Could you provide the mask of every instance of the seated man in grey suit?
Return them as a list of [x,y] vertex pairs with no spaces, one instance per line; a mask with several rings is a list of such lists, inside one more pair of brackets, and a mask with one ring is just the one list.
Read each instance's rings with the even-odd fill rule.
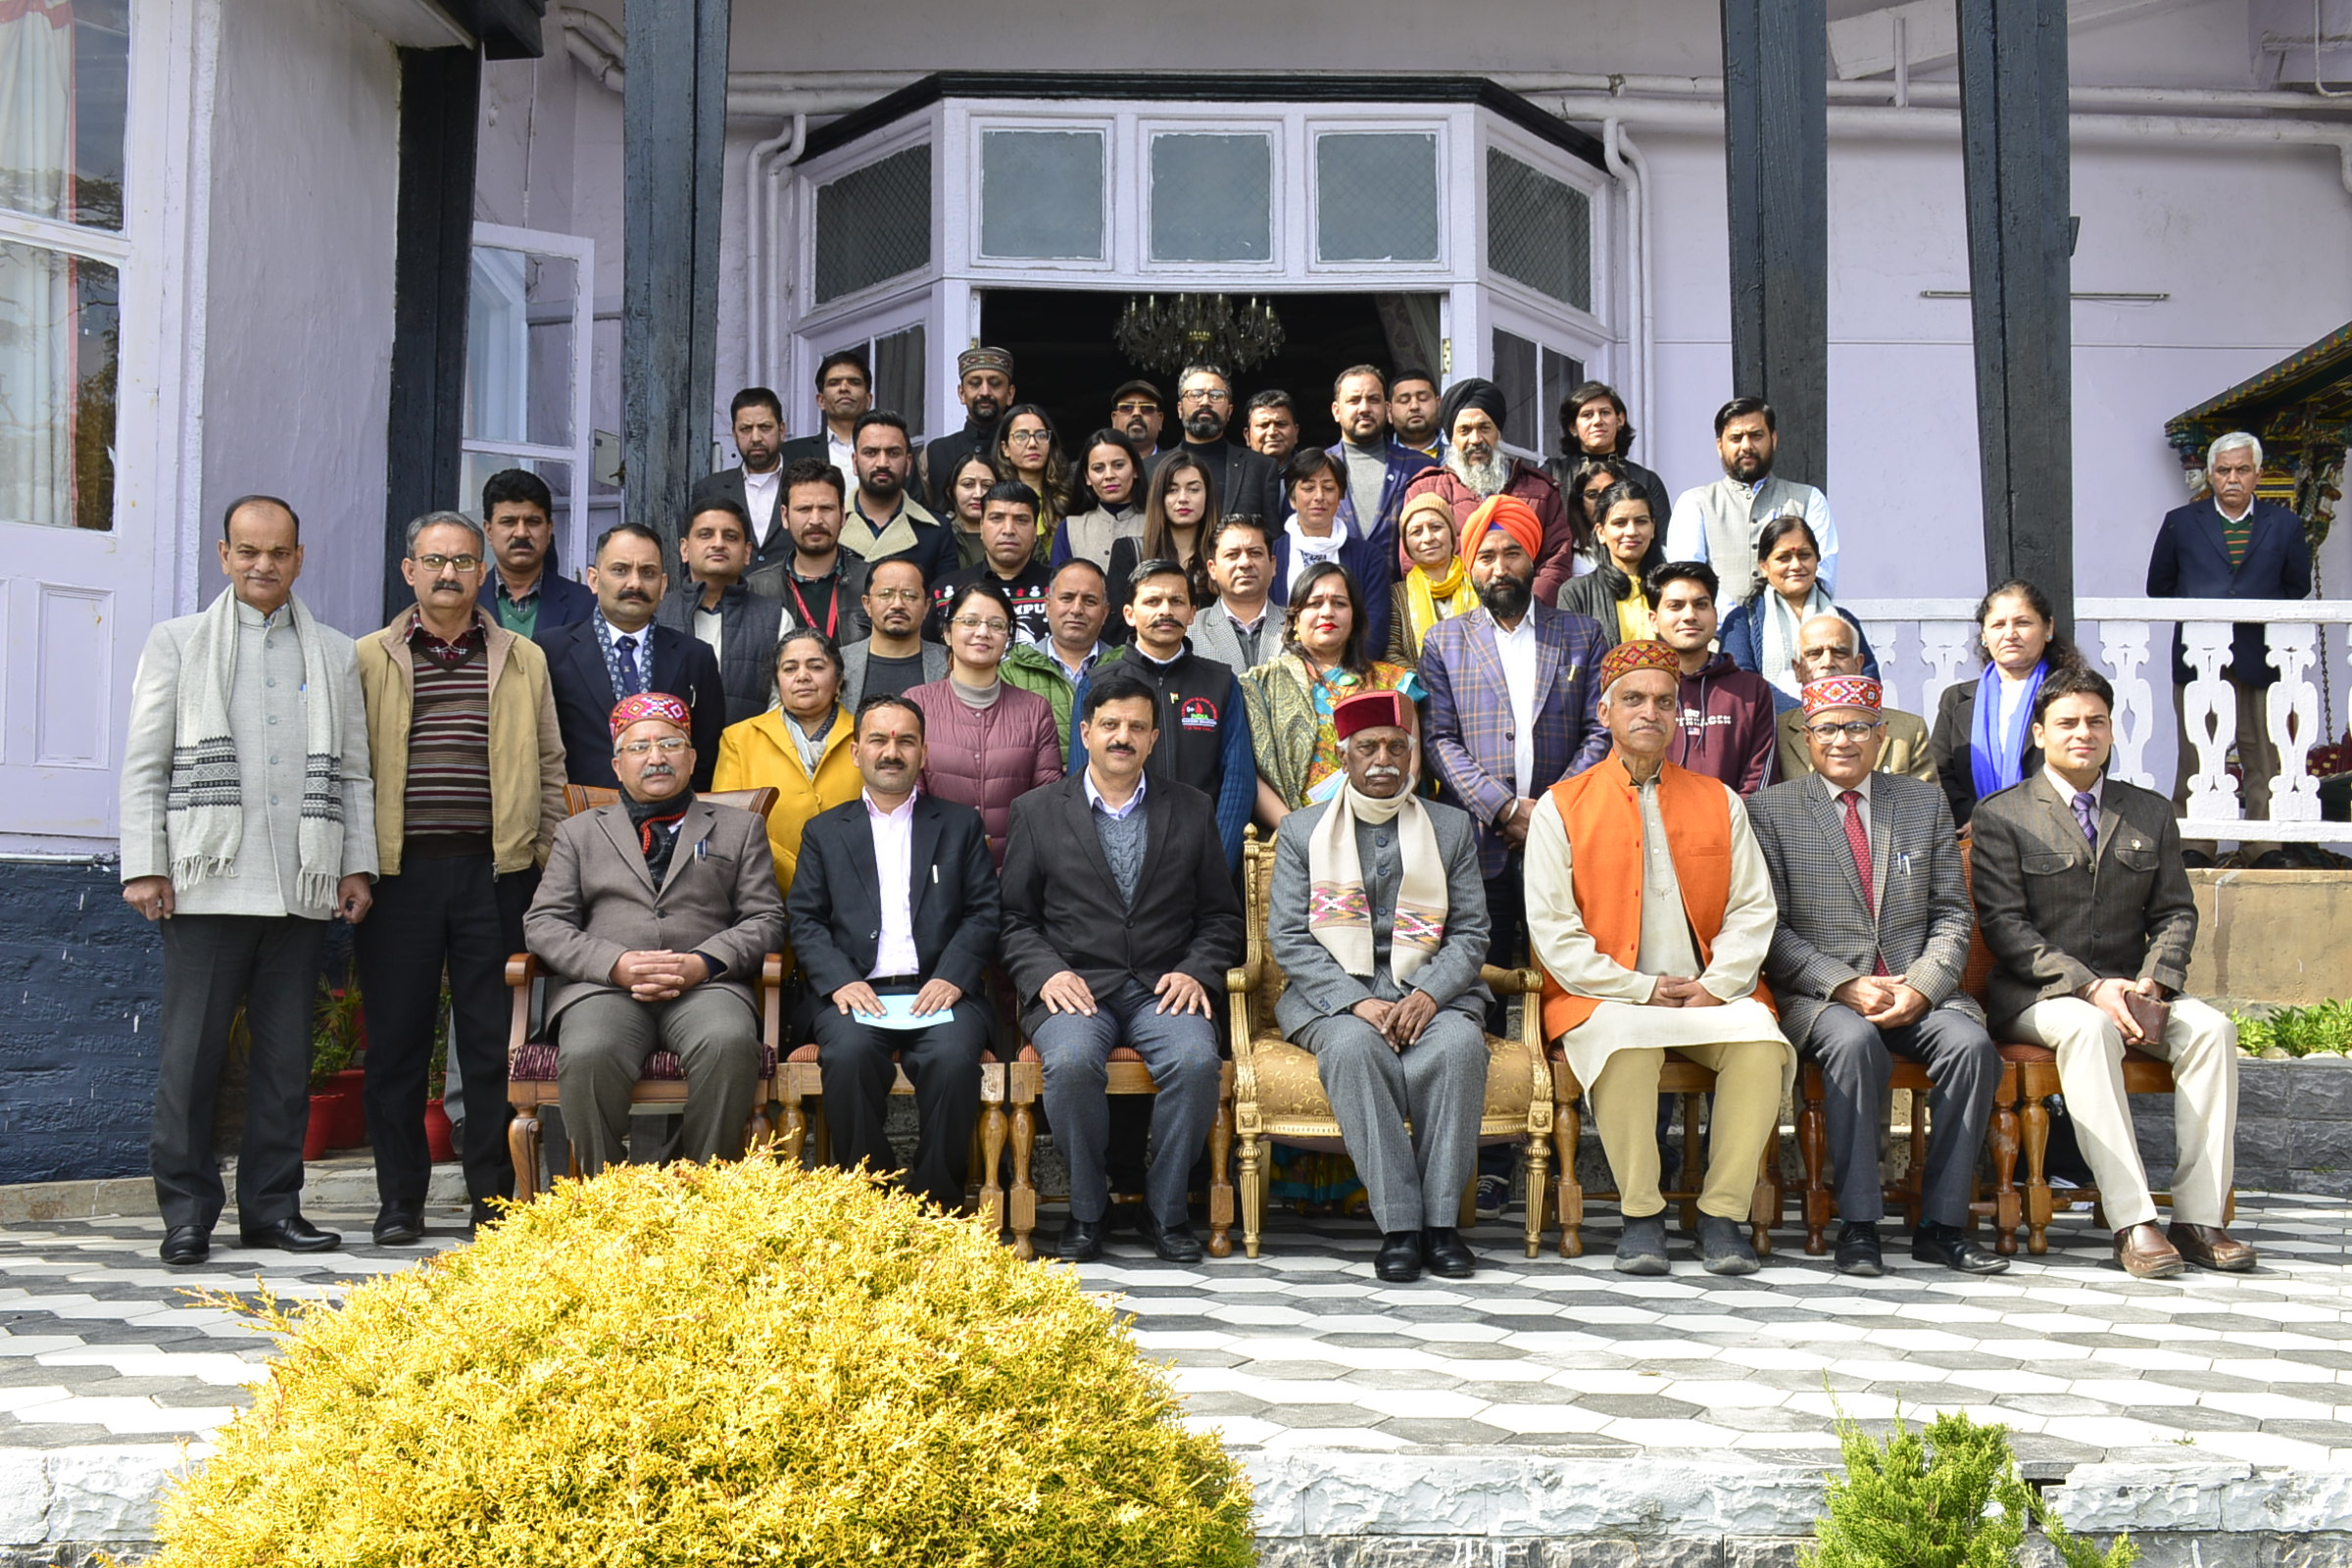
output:
[[1801,688],[1809,771],[1752,796],[1748,810],[1782,913],[1765,961],[1786,1035],[1821,1067],[1841,1229],[1834,1257],[1838,1272],[1874,1278],[1885,1271],[1877,1225],[1884,1212],[1879,1145],[1889,1099],[1890,1052],[1926,1064],[1934,1088],[1928,1102],[1931,1126],[1913,1256],[1971,1274],[1999,1273],[2008,1262],[1979,1247],[1966,1235],[1972,1179],[1992,1111],[2002,1066],[1978,1004],[1960,987],[1969,953],[1972,916],[1947,803],[1936,781],[1876,771],[1886,733],[1880,682],[1854,673],[1811,681]]
[[1407,1284],[1427,1269],[1448,1280],[1470,1277],[1477,1260],[1450,1222],[1475,1163],[1489,1059],[1482,1023],[1493,998],[1479,978],[1490,937],[1476,828],[1466,810],[1414,797],[1413,705],[1396,692],[1361,693],[1337,705],[1333,717],[1348,781],[1333,800],[1291,815],[1279,837],[1271,896],[1269,944],[1288,984],[1275,1009],[1280,1028],[1316,1055],[1318,1071],[1383,1236],[1374,1270],[1381,1280]]
[[612,710],[612,758],[622,801],[572,816],[561,825],[524,926],[525,944],[555,977],[547,1001],[548,1028],[557,1041],[560,1093],[566,1130],[588,1176],[620,1158],[634,1087],[647,1056],[663,1048],[680,1055],[688,1088],[678,1148],[694,1160],[739,1157],[761,1065],[757,989],[764,956],[783,945],[784,921],[765,826],[755,813],[696,800],[688,784],[696,764],[686,705],[666,693],[644,693],[624,699]]
[[[1987,987],[1988,1013],[2006,1035],[2051,1048],[2082,1150],[2096,1182],[2120,1267],[2135,1277],[2160,1278],[2180,1274],[2184,1260],[2222,1271],[2251,1270],[2257,1253],[2223,1228],[2231,1184],[2237,1092],[2235,1025],[2215,1008],[2182,994],[2198,920],[2171,803],[2103,772],[2113,742],[2112,688],[2095,670],[2052,670],[2034,698],[2032,740],[2044,764],[2018,784],[1981,802],[1972,817],[1975,901],[1984,941],[1998,964]],[[2127,1044],[2170,1060],[2174,1070],[2178,1161],[2173,1175],[2174,1222],[2160,1233],[2124,1086],[2121,1060]]]

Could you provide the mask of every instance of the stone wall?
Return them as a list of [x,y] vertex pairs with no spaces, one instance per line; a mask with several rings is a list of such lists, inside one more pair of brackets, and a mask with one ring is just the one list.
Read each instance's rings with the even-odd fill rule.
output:
[[[2288,1060],[2241,1059],[2239,1063],[2239,1116],[2235,1146],[2235,1181],[2238,1188],[2325,1196],[2352,1196],[2352,1058],[2319,1056]],[[2131,1105],[2151,1180],[2161,1189],[2169,1181],[2177,1152],[2171,1098],[2164,1096],[2136,1096]]]
[[2352,946],[2352,872],[2192,869],[2189,874],[2200,917],[2198,939],[2190,966],[2188,990],[2198,996],[2298,1005],[2352,995],[2352,978],[2341,956]]

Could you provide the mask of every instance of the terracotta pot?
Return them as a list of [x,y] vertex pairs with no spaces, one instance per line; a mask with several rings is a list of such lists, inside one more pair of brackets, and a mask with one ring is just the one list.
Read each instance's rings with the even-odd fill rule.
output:
[[304,1141],[303,1157],[307,1161],[322,1158],[330,1146],[330,1132],[340,1111],[343,1097],[338,1094],[313,1093],[310,1098],[308,1119]]
[[358,1068],[347,1068],[335,1074],[329,1092],[342,1098],[339,1111],[329,1135],[329,1148],[337,1150],[363,1148],[368,1142],[364,1098],[365,1070]]
[[427,1140],[430,1158],[434,1163],[453,1162],[457,1157],[454,1146],[452,1124],[442,1100],[432,1099],[426,1102],[424,1112],[424,1128]]

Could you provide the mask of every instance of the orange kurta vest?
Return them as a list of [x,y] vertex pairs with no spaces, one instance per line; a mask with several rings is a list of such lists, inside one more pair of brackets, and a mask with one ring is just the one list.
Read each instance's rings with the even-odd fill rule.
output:
[[[1552,787],[1549,795],[1561,816],[1571,848],[1572,885],[1583,923],[1603,955],[1631,969],[1639,956],[1643,883],[1642,823],[1638,792],[1615,751],[1600,763]],[[1666,762],[1658,778],[1659,802],[1685,907],[1702,966],[1708,962],[1730,900],[1731,849],[1729,791],[1715,780]],[[1599,1001],[1569,994],[1544,970],[1542,1014],[1546,1039],[1556,1039],[1588,1020]],[[1770,994],[1760,980],[1750,997],[1772,1006]]]

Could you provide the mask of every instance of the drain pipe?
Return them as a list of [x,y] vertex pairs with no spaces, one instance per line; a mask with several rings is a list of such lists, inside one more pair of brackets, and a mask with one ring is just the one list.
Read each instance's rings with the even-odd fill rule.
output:
[[769,160],[781,152],[787,165],[798,157],[806,141],[808,115],[796,113],[777,134],[755,144],[747,152],[744,170],[744,191],[747,228],[745,338],[760,361],[749,368],[753,379],[761,384],[774,384],[771,337],[768,318],[771,296],[766,273],[766,232],[768,225]]
[[1633,318],[1633,362],[1639,378],[1636,400],[1640,428],[1649,429],[1654,409],[1654,285],[1649,194],[1645,161],[1625,130],[1623,120],[1613,117],[1604,122],[1604,157],[1610,172],[1626,185],[1635,252],[1632,297],[1629,302]]

